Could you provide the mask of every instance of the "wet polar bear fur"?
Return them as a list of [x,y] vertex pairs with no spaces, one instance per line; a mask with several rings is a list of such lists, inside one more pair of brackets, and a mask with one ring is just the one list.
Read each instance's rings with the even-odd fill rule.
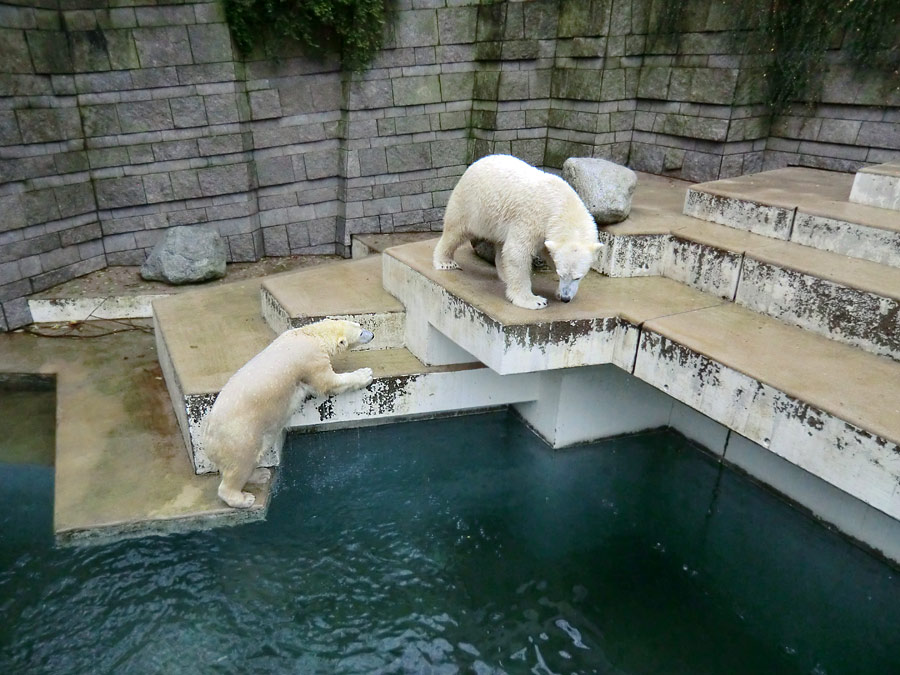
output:
[[579,283],[594,262],[601,247],[595,222],[574,189],[562,179],[508,155],[489,155],[475,162],[466,170],[451,194],[445,212],[442,236],[434,250],[433,265],[438,270],[459,269],[452,257],[459,246],[473,238],[485,239],[496,244],[496,268],[506,287],[506,296],[514,305],[529,309],[541,309],[547,306],[546,298],[533,294],[531,284],[531,260],[544,246],[549,252],[559,276],[558,299],[568,303],[575,296]]
[[300,328],[285,331],[233,375],[221,390],[203,424],[200,443],[222,474],[217,496],[233,508],[248,508],[255,502],[254,494],[242,491],[246,483],[265,483],[270,477],[269,469],[257,467],[262,456],[278,439],[296,408],[309,395],[326,396],[366,387],[372,380],[371,368],[362,368],[349,373],[334,373],[330,360],[336,354],[371,340],[374,334],[352,321],[326,319]]

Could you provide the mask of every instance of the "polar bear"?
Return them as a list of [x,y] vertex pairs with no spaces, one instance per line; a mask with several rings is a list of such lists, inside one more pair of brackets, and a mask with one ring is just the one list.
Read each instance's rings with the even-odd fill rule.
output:
[[330,360],[335,354],[372,340],[374,334],[352,321],[327,319],[303,327],[285,331],[235,373],[224,386],[203,423],[201,431],[201,445],[220,470],[222,476],[217,495],[232,508],[248,508],[256,501],[253,494],[242,491],[245,484],[266,482],[270,476],[269,469],[257,468],[263,453],[275,443],[296,408],[308,395],[332,395],[368,386],[372,380],[372,370],[365,367],[349,373],[334,373]]
[[574,298],[580,281],[590,269],[602,245],[599,241],[596,224],[576,192],[562,179],[508,155],[489,155],[475,162],[466,170],[451,193],[444,216],[443,233],[433,253],[433,266],[440,270],[459,269],[453,259],[454,251],[467,240],[478,238],[497,243],[496,268],[506,287],[506,296],[514,305],[529,309],[541,309],[547,306],[547,299],[533,294],[531,287],[531,259],[546,247],[559,275],[558,299],[567,303]]

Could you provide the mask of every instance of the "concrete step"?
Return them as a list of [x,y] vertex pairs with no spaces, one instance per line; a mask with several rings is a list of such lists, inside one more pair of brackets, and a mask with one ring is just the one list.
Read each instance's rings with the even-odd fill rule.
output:
[[268,277],[261,284],[262,315],[269,326],[276,334],[288,329],[302,326],[327,317],[353,320],[374,333],[376,338],[362,348],[377,350],[403,347],[404,307],[384,289],[381,282],[381,261],[378,255]]
[[[499,373],[572,373],[570,384],[556,387],[594,393],[596,400],[570,396],[565,404],[576,406],[584,425],[628,413],[618,400],[632,401],[629,382],[618,383],[618,397],[595,394],[605,374],[580,367],[613,364],[718,423],[895,519],[900,513],[900,363],[830,340],[663,277],[605,278],[593,272],[585,278],[573,303],[552,303],[539,313],[514,307],[503,298],[503,289],[492,267],[463,247],[456,255],[461,271],[436,271],[430,266],[434,241],[394,247],[383,253],[385,286],[407,306],[407,346],[425,363],[449,363],[474,356]],[[540,433],[554,443],[560,427],[559,410],[547,412],[538,403],[516,407]],[[536,292],[549,293],[556,282],[552,274],[536,274]],[[581,429],[581,438],[589,438],[591,429]],[[645,395],[633,400],[650,401]]]
[[900,211],[900,162],[882,164],[861,169],[856,173],[849,199],[852,202],[885,209]]
[[671,209],[687,189],[687,184],[641,176],[630,218],[621,224],[601,228],[600,236],[606,247],[595,269],[614,277],[662,275],[829,338],[885,356],[900,360],[900,269],[776,239],[674,213]]
[[[236,371],[277,336],[260,315],[259,300],[262,285],[275,279],[243,281],[170,297],[153,303],[158,357],[193,469],[198,475],[217,469],[197,444],[200,426],[222,387]],[[334,367],[340,373],[366,366],[373,368],[374,380],[368,388],[334,397],[312,399],[303,403],[288,425],[292,429],[312,430],[414,416],[427,416],[456,411],[495,407],[537,398],[537,386],[526,378],[502,378],[470,358],[469,363],[432,367],[425,366],[404,348],[386,348],[379,351],[354,351],[335,358]],[[343,281],[342,291],[355,290],[350,284],[370,280],[359,272],[375,264],[380,268],[380,256],[375,256],[364,264],[336,263],[327,267],[333,271],[328,275],[314,277],[314,281]],[[264,456],[263,466],[274,466],[280,463],[281,442]],[[360,316],[352,306],[328,306],[339,315]],[[358,303],[358,297],[349,293],[349,302]]]
[[849,201],[853,179],[853,175],[805,168],[793,167],[694,185],[688,190],[683,211],[686,215],[769,237],[900,268],[900,212]]

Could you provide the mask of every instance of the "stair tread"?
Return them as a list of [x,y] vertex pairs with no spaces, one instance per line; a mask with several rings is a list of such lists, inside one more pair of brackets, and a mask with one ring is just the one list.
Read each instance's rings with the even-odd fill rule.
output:
[[631,215],[625,222],[603,227],[604,231],[617,236],[630,236],[672,234],[680,238],[736,253],[748,255],[760,261],[788,268],[842,285],[890,298],[900,299],[900,268],[773,238],[672,212],[672,207],[690,186],[680,182],[645,181],[642,175],[635,193]]
[[692,312],[654,319],[645,323],[645,328],[661,334],[695,351],[859,427],[896,443],[900,443],[900,363],[820,336],[730,303]]
[[789,167],[694,185],[689,189],[735,200],[752,202],[785,209],[796,209],[803,213],[893,232],[900,232],[900,213],[886,209],[850,202],[849,197],[855,175],[800,167]]
[[[275,334],[260,316],[259,294],[263,279],[254,279],[207,289],[201,289],[155,302],[154,307],[158,329],[162,331],[170,357],[184,396],[218,392],[235,372],[275,338]],[[430,367],[423,364],[403,347],[368,352],[356,351],[336,357],[334,363],[338,370],[350,370],[365,366],[372,367],[375,378],[434,372],[442,372],[481,366],[477,364]],[[315,268],[342,267],[343,261]],[[349,312],[335,311],[340,314]]]
[[381,260],[379,254],[354,260],[343,261],[332,264],[304,269],[263,280],[262,286],[272,295],[289,317],[319,317],[352,314],[367,314],[404,312],[402,304],[385,291],[381,283]]

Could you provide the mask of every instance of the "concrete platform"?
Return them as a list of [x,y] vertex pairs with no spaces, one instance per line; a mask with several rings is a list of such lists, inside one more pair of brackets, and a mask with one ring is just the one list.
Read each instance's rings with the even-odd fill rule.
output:
[[683,211],[687,215],[774,238],[900,268],[900,212],[850,202],[853,175],[805,168],[793,167],[690,186]]
[[278,333],[326,318],[340,318],[356,321],[375,334],[375,338],[363,348],[372,349],[403,348],[404,306],[383,289],[381,278],[381,263],[377,255],[364,258],[306,270],[292,274],[273,276],[263,281],[261,288],[262,315],[270,327]]
[[149,325],[137,323],[134,328],[115,322],[94,322],[56,331],[57,337],[39,337],[23,332],[0,334],[0,373],[42,373],[55,378],[57,404],[55,470],[54,527],[57,541],[64,544],[101,541],[128,536],[140,536],[244,522],[264,517],[269,501],[269,486],[251,486],[258,499],[253,508],[241,512],[224,506],[216,495],[218,480],[212,476],[195,476],[186,455],[160,369]]
[[900,212],[900,162],[881,164],[861,169],[856,173],[849,199],[852,202]]
[[[544,311],[516,309],[502,297],[502,287],[492,267],[464,248],[456,254],[462,271],[435,271],[430,265],[434,241],[390,248],[383,254],[385,286],[407,305],[407,344],[425,362],[449,362],[456,356],[446,342],[474,355],[501,374],[545,371],[609,363],[618,366],[704,415],[895,519],[900,515],[900,364],[830,340],[662,278],[607,279],[593,274],[586,278],[572,304],[553,303]],[[552,290],[553,277],[537,274],[536,289],[545,292]],[[539,413],[525,416],[543,432]]]
[[602,228],[600,235],[607,248],[595,268],[616,278],[659,274],[830,338],[900,360],[900,269],[772,238],[674,213],[671,208],[691,187],[686,183],[641,175],[630,218],[623,223]]
[[[260,316],[259,296],[264,283],[287,293],[299,278],[299,288],[309,288],[309,272],[313,272],[316,286],[342,289],[335,293],[313,293],[305,296],[304,305],[314,315],[353,314],[353,307],[363,308],[351,282],[363,280],[374,290],[366,274],[381,267],[380,255],[369,259],[340,263],[279,278],[246,281],[168,298],[154,303],[158,355],[194,472],[199,474],[217,470],[197,443],[199,428],[221,388],[235,371],[271,342],[276,334]],[[371,366],[375,380],[367,389],[334,397],[306,401],[289,422],[289,429],[317,430],[367,421],[395,419],[501,406],[537,398],[536,385],[513,378],[504,380],[470,357],[462,364],[428,367],[403,348],[382,349],[378,351],[359,350],[339,356],[333,362],[338,373]],[[263,466],[277,466],[280,462],[280,442],[263,457]],[[388,296],[390,307],[402,309],[398,302]]]

